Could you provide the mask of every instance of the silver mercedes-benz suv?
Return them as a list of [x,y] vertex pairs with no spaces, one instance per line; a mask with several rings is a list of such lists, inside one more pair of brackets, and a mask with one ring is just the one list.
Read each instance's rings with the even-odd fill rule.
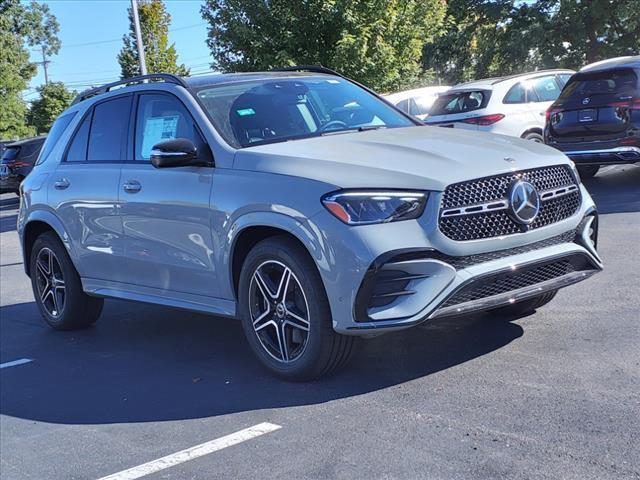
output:
[[267,368],[286,379],[314,379],[347,363],[356,338],[414,326],[435,318],[489,310],[512,314],[534,310],[551,300],[558,289],[585,279],[603,267],[596,251],[598,217],[593,203],[570,160],[557,150],[536,143],[502,136],[424,126],[360,85],[321,67],[307,67],[274,72],[218,75],[184,78],[159,74],[131,79],[84,92],[55,122],[33,171],[23,183],[18,224],[25,264],[41,314],[53,329],[69,329],[90,326],[100,315],[104,296],[146,302],[240,319],[252,350]]

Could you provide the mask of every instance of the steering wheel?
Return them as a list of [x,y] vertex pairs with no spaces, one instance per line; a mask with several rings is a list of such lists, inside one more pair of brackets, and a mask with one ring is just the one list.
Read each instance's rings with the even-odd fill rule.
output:
[[347,128],[348,126],[345,122],[338,120],[334,120],[330,121],[320,128],[320,132],[324,132],[328,130],[334,129],[337,127]]

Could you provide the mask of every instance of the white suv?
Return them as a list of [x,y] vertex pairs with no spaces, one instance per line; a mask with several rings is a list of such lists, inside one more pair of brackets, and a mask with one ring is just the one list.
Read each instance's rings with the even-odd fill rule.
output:
[[433,105],[425,122],[444,127],[476,130],[518,137],[542,143],[546,110],[558,97],[564,85],[575,72],[571,70],[548,70],[506,77],[485,79],[457,85],[444,94],[440,95]]
[[384,98],[403,111],[423,121],[427,117],[432,106],[438,96],[452,88],[449,86],[432,86],[403,91],[385,95]]

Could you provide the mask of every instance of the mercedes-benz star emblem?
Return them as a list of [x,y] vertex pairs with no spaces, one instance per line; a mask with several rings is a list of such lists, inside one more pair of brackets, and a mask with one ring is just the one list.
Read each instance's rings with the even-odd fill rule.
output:
[[540,199],[538,193],[532,184],[523,180],[519,180],[512,185],[509,196],[510,209],[514,220],[523,225],[528,225],[532,223],[538,215],[540,207]]
[[590,99],[591,98],[587,97],[583,99],[582,102],[583,105],[586,105],[590,103]]

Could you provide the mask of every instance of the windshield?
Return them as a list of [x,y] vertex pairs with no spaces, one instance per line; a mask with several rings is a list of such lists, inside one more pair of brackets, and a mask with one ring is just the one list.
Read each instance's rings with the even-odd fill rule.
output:
[[396,110],[370,93],[346,80],[332,77],[305,77],[242,82],[201,88],[197,94],[207,110],[215,127],[228,143],[238,148],[349,131],[412,126],[416,124]]

